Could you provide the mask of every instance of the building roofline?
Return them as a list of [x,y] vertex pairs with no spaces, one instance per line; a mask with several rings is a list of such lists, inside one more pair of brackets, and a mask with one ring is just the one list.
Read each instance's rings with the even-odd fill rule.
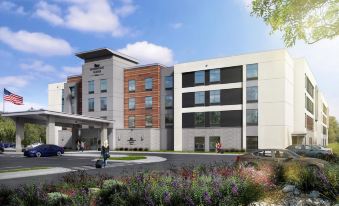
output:
[[134,63],[139,63],[138,60],[125,54],[115,51],[114,51],[110,49],[105,47],[106,48],[99,48],[87,51],[75,53],[75,57],[76,56],[84,60],[88,58],[85,57],[89,55],[89,54],[98,52],[99,53],[101,51],[105,51],[113,55],[118,56],[125,59],[130,61]]
[[152,64],[137,65],[124,68],[127,69],[134,69],[141,68],[145,67],[158,66],[165,68],[169,68],[168,67],[162,64],[158,63],[150,63]]

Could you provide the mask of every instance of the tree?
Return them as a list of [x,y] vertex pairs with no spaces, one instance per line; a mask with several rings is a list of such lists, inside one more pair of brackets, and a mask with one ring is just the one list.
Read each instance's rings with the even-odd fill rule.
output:
[[33,143],[38,142],[46,142],[46,131],[45,127],[40,125],[26,123],[24,127],[24,135],[25,137],[23,141],[22,140],[22,144],[26,146]]
[[339,124],[334,116],[330,116],[329,121],[329,131],[328,129],[329,141],[330,143],[339,142]]
[[288,47],[295,45],[296,39],[303,40],[310,45],[323,39],[334,39],[339,33],[339,4],[338,0],[253,0],[252,5],[252,10],[251,14],[264,19],[264,22],[272,27],[272,33],[278,31],[282,31],[285,45]]

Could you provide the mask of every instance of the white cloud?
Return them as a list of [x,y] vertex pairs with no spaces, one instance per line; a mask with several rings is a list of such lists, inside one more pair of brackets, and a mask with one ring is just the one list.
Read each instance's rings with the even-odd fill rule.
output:
[[[23,97],[24,99],[24,105],[16,105],[9,102],[6,102],[5,105],[5,112],[10,112],[23,111],[27,111],[33,109],[35,110],[44,109],[47,107],[38,103],[31,102],[27,102],[25,101],[25,97]],[[2,112],[3,108],[3,103],[1,99],[0,105],[0,109]],[[18,95],[20,95],[19,93]]]
[[15,88],[22,87],[26,86],[31,78],[30,76],[2,76],[4,77],[0,77],[0,88]]
[[1,10],[5,11],[10,12],[21,15],[25,15],[26,13],[24,9],[24,7],[18,5],[12,2],[8,1],[4,1],[0,2],[0,10]]
[[304,43],[298,42],[295,47],[290,49],[291,55],[295,57],[305,57],[319,85],[321,92],[324,94],[325,98],[328,102],[331,115],[335,115],[339,119],[339,98],[338,93],[339,87],[337,78],[339,75],[339,60],[338,56],[339,52],[339,36],[335,39],[331,40],[323,40],[317,43],[310,45]]
[[44,62],[37,60],[35,60],[29,63],[23,63],[19,65],[21,69],[32,72],[47,73],[52,73],[56,72],[55,68],[52,65],[46,64]]
[[117,50],[120,52],[133,57],[134,57],[142,62],[140,63],[160,63],[165,65],[169,65],[173,64],[173,52],[169,48],[150,43],[146,41],[142,41],[140,42],[136,42],[132,44],[126,44],[128,45],[124,48]]
[[82,67],[80,66],[64,66],[62,69],[62,73],[59,73],[59,77],[63,79],[65,79],[69,76],[74,75],[80,75],[82,72]]
[[121,0],[122,4],[121,7],[117,7],[114,11],[111,6],[107,0],[94,1],[92,0],[66,0],[62,1],[67,3],[67,7],[62,14],[61,6],[54,4],[50,4],[44,1],[39,2],[36,6],[35,16],[36,16],[54,25],[58,25],[63,26],[76,30],[87,32],[110,33],[114,36],[121,36],[127,33],[129,30],[121,25],[119,17],[127,16],[131,14],[135,11],[136,7],[131,0]]
[[63,55],[67,55],[72,54],[73,50],[69,43],[62,39],[52,37],[44,33],[30,32],[22,30],[15,32],[12,31],[6,27],[0,27],[0,41],[8,45],[14,49],[24,52],[37,54],[42,56]]
[[178,22],[174,23],[170,25],[171,27],[171,28],[175,29],[179,29],[182,28],[183,24],[182,22]]

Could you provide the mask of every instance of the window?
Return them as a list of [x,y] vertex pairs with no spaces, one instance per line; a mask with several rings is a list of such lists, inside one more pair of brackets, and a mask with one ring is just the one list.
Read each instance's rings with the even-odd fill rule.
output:
[[101,79],[100,82],[100,87],[101,93],[106,93],[107,91],[107,80],[105,79]]
[[94,92],[94,80],[90,80],[92,81],[88,81],[88,92],[89,94],[93,94]]
[[258,87],[256,86],[252,87],[247,87],[246,94],[246,98],[248,103],[255,102],[259,101],[258,100]]
[[205,101],[205,92],[195,92],[195,105],[204,105]]
[[195,74],[195,84],[204,84],[205,82],[205,71],[196,71]]
[[216,104],[220,103],[220,90],[213,90],[211,91],[210,92],[210,103],[212,104]]
[[258,148],[258,137],[256,136],[247,136],[246,139],[246,149],[250,151],[251,150],[257,150]]
[[152,86],[153,82],[152,78],[146,78],[145,81],[145,90],[152,90]]
[[172,89],[173,87],[173,76],[166,76],[165,79],[165,89]]
[[314,94],[314,87],[311,82],[307,76],[305,76],[305,85],[306,83],[305,87],[308,93],[312,98]]
[[220,143],[220,137],[218,136],[213,136],[209,137],[209,149],[211,152],[215,152],[216,150],[216,143]]
[[64,112],[64,89],[62,89],[62,112]]
[[327,129],[324,125],[323,127],[323,134],[326,135],[327,135]]
[[74,97],[75,99],[75,88],[76,87],[72,86],[70,87],[69,87],[72,100]]
[[306,105],[305,106],[307,110],[308,111],[313,114],[314,109],[313,108],[313,102],[306,96],[305,95],[306,100],[305,98],[305,103]]
[[135,108],[135,98],[129,98],[128,104],[129,110],[134,110]]
[[194,137],[195,152],[196,151],[204,151],[205,149],[205,137]]
[[212,82],[219,82],[220,80],[220,69],[213,69],[208,72],[210,72],[210,76],[209,81]]
[[148,96],[146,97],[145,98],[145,108],[152,108],[152,96]]
[[247,73],[246,71],[247,80],[253,80],[258,79],[258,64],[250,64],[246,65]]
[[166,113],[165,116],[165,123],[166,127],[174,126],[173,125],[173,113]]
[[258,110],[250,109],[246,111],[247,121],[247,125],[258,125]]
[[328,109],[323,103],[323,111],[326,115],[328,113]]
[[107,97],[101,97],[100,99],[101,111],[107,111]]
[[216,111],[214,112],[210,112],[210,126],[220,126],[220,111]]
[[128,119],[128,127],[130,128],[134,128],[135,126],[135,117],[133,116],[129,116]]
[[88,110],[89,112],[93,112],[94,110],[94,98],[89,98],[88,101]]
[[323,115],[322,114],[323,118],[323,123],[327,125],[327,117]]
[[311,131],[313,131],[314,125],[313,119],[309,116],[305,114],[305,116],[306,128]]
[[152,127],[152,116],[150,115],[146,115],[145,120],[145,127]]
[[136,88],[135,81],[136,80],[129,80],[128,83],[128,91],[131,92],[135,92],[135,86]]
[[204,127],[205,125],[205,114],[201,112],[196,112],[198,113],[194,113],[194,122],[196,127]]
[[165,100],[165,107],[168,108],[172,108],[173,106],[173,96],[171,95],[166,95]]

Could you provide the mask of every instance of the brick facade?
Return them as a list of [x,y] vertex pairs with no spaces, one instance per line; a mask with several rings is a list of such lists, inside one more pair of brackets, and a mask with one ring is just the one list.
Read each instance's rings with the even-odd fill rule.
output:
[[[135,128],[145,128],[145,121],[146,115],[152,115],[152,128],[160,128],[160,84],[161,78],[160,69],[161,69],[159,65],[153,65],[149,66],[127,69],[124,72],[124,127],[128,129],[128,120],[129,116],[135,116]],[[152,90],[150,91],[145,90],[145,78],[152,78],[153,83],[152,86]],[[145,108],[145,96],[152,96],[152,109]],[[135,92],[129,92],[129,80],[135,80]],[[135,98],[135,109],[130,111],[129,107],[129,98]]]

